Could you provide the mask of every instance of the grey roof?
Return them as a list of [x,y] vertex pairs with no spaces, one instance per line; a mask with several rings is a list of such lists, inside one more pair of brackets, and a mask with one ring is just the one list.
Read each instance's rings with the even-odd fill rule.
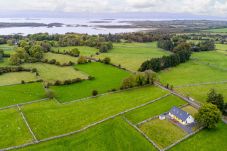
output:
[[174,106],[170,111],[170,113],[174,115],[183,121],[184,121],[191,115],[186,112],[182,110],[181,109]]

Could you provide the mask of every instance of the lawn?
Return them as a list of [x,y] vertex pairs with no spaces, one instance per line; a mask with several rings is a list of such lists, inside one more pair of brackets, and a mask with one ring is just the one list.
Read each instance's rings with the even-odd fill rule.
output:
[[227,142],[226,144],[227,136],[227,125],[223,123],[219,123],[217,128],[215,129],[210,130],[206,129],[193,136],[179,144],[172,148],[171,151],[182,151],[180,150],[189,151],[213,151],[217,150],[222,151],[226,151],[227,147]]
[[73,57],[68,55],[57,54],[48,52],[49,53],[45,53],[44,55],[44,59],[46,59],[50,60],[54,59],[61,64],[67,63],[71,61],[71,62],[76,63],[77,63],[78,58],[77,57]]
[[137,71],[142,63],[147,60],[153,58],[161,57],[165,55],[169,55],[171,53],[170,52],[157,48],[157,42],[154,42],[150,43],[116,43],[114,44],[114,48],[107,53],[103,53],[96,57],[103,59],[102,58],[106,57],[110,57],[111,58],[111,62],[117,65],[120,65],[128,70]]
[[0,75],[0,86],[4,85],[19,84],[20,84],[22,80],[26,82],[34,81],[38,79],[37,78],[34,73],[28,72],[10,72],[12,73],[7,73]]
[[195,115],[198,111],[198,110],[190,105],[188,105],[182,108],[180,108],[194,117]]
[[168,111],[174,106],[178,106],[186,104],[186,102],[175,96],[171,95],[167,97],[160,100],[156,102],[143,107],[129,112],[125,115],[127,119],[128,119],[134,124],[138,124],[138,123],[147,119],[163,113]]
[[117,68],[110,65],[107,65],[100,63],[95,62],[95,63],[86,64],[82,65],[77,65],[75,66],[78,70],[83,72],[96,78],[94,80],[90,80],[84,81],[83,82],[70,85],[62,86],[55,86],[50,88],[54,90],[56,97],[59,101],[64,102],[70,101],[82,98],[91,96],[93,90],[98,90],[99,94],[107,92],[109,90],[114,89],[112,88],[118,89],[120,88],[122,81],[122,80],[130,75],[129,73],[123,70]]
[[187,135],[187,133],[177,126],[173,124],[169,121],[167,119],[165,120],[154,119],[139,126],[140,129],[152,140],[161,148],[164,148],[172,144],[178,140],[182,138]]
[[101,124],[87,130],[78,134],[77,134],[67,137],[50,141],[22,149],[20,150],[26,151],[31,151],[29,150],[37,151],[41,151],[39,150],[46,151],[66,150],[89,151],[124,151],[128,150],[133,151],[156,151],[156,149],[140,134],[133,128],[126,123],[123,119],[119,117],[112,120],[107,121]]
[[60,104],[55,101],[48,101],[31,104],[23,106],[22,108],[33,130],[40,140],[41,139],[62,134],[77,130],[82,128],[90,124],[101,120],[119,113],[126,110],[140,105],[148,102],[166,94],[167,92],[156,87],[146,87],[138,89],[130,90],[117,93],[111,94],[106,95],[95,98],[89,99],[82,101],[66,104]]
[[2,107],[16,104],[28,102],[36,100],[43,99],[45,96],[45,91],[41,83],[34,83],[30,84],[24,84],[8,86],[1,86],[0,89],[0,107]]
[[39,77],[45,81],[49,82],[53,82],[57,80],[64,81],[62,80],[77,79],[75,78],[87,79],[88,75],[85,74],[79,71],[77,71],[72,67],[61,67],[54,65],[47,64],[41,63],[34,63],[30,64],[23,64],[22,66],[26,68],[36,68],[41,76]]
[[23,145],[21,144],[27,143],[32,141],[32,137],[29,132],[19,112],[14,108],[15,109],[9,109],[0,111],[0,149],[1,151],[1,148],[5,148],[18,145]]
[[213,89],[214,89],[219,93],[223,94],[225,102],[227,102],[227,83],[223,84],[212,84],[206,85],[192,86],[177,88],[176,87],[176,91],[184,95],[185,96],[189,96],[200,102],[205,103],[207,98],[207,96],[210,90]]
[[53,47],[53,50],[56,51],[64,52],[64,51],[66,52],[71,50],[75,48],[78,48],[79,52],[80,50],[80,55],[83,56],[88,56],[95,55],[99,50],[95,48],[86,46],[69,46],[67,47]]

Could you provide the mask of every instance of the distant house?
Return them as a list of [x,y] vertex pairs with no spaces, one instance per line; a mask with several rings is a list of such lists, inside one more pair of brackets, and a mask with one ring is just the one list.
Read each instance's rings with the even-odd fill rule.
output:
[[189,124],[194,123],[194,118],[188,113],[184,111],[179,108],[175,107],[173,107],[169,112],[169,116],[173,119],[177,120],[179,122],[184,125],[188,125]]

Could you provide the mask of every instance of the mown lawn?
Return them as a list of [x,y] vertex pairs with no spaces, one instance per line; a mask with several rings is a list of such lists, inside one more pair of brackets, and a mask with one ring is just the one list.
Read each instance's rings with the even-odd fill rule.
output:
[[80,129],[90,124],[111,116],[126,110],[142,104],[148,102],[166,94],[167,92],[156,87],[143,87],[145,88],[136,89],[117,93],[105,95],[100,97],[90,99],[83,101],[76,102],[63,105],[55,102],[57,101],[48,101],[27,105],[23,106],[22,108],[29,122],[35,133],[38,137],[40,139],[62,134]]
[[130,120],[133,124],[138,124],[138,123],[147,119],[163,113],[168,111],[174,106],[180,106],[186,104],[186,102],[179,98],[175,96],[171,95],[167,97],[160,100],[156,102],[143,107],[132,111],[125,114],[126,118]]
[[41,83],[34,83],[30,84],[24,84],[8,86],[1,86],[0,89],[0,107],[2,107],[16,104],[23,103],[27,102],[41,99],[45,98],[45,91]]
[[67,47],[53,47],[54,52],[55,51],[66,52],[72,50],[74,48],[78,48],[79,52],[80,50],[80,55],[83,56],[88,56],[95,55],[99,50],[95,48],[86,46],[69,46]]
[[169,121],[167,119],[165,120],[153,119],[155,120],[152,120],[139,126],[140,129],[152,140],[161,148],[164,148],[172,144],[178,140],[182,138],[187,135],[187,133],[177,126],[173,124]]
[[80,71],[96,78],[93,80],[89,80],[74,84],[63,86],[55,86],[50,88],[54,90],[56,97],[60,102],[65,102],[91,96],[93,90],[98,90],[99,94],[104,93],[114,88],[119,89],[121,85],[123,79],[129,76],[131,74],[123,70],[113,67],[113,66],[95,62],[95,63],[86,64],[82,65],[76,65],[75,68],[76,68]]
[[10,73],[7,73],[0,75],[0,86],[5,85],[16,84],[20,84],[22,80],[26,82],[33,81],[37,80],[37,78],[34,73],[28,72],[14,72]]
[[87,130],[78,134],[72,135],[72,136],[43,143],[22,149],[20,150],[25,151],[31,151],[29,150],[37,151],[41,151],[39,150],[46,151],[66,150],[89,151],[124,151],[128,150],[133,151],[156,151],[156,149],[140,134],[133,128],[126,123],[122,118],[119,117],[112,120],[107,121],[94,127]]
[[157,42],[154,42],[150,43],[116,43],[114,44],[114,48],[107,53],[103,53],[95,57],[101,58],[108,57],[112,58],[111,59],[111,62],[117,65],[120,65],[128,70],[137,71],[142,63],[147,60],[152,58],[161,57],[165,55],[169,55],[171,53],[170,52],[157,48]]
[[176,88],[176,91],[184,95],[185,96],[189,96],[202,103],[205,103],[209,92],[210,92],[211,89],[214,89],[219,93],[223,94],[224,98],[224,101],[227,102],[227,83],[223,84],[211,84],[207,85],[193,86],[178,88]]
[[48,52],[49,53],[45,53],[44,55],[44,59],[46,59],[50,60],[54,59],[61,64],[67,63],[71,61],[71,62],[76,63],[77,63],[78,58],[77,57],[73,57],[68,55],[57,54]]
[[0,111],[0,150],[4,148],[10,147],[13,146],[21,145],[32,141],[32,137],[29,132],[20,114],[15,107],[14,109],[9,109]]
[[190,151],[226,151],[227,147],[227,142],[226,144],[227,136],[227,125],[223,123],[219,123],[217,128],[215,129],[210,130],[206,129],[193,136],[179,144],[172,148],[171,151],[181,151],[179,150]]
[[72,67],[61,67],[54,65],[47,64],[43,63],[34,63],[30,64],[23,64],[22,66],[26,68],[36,68],[41,76],[39,77],[45,81],[54,83],[52,82],[55,82],[57,80],[63,81],[66,80],[79,78],[83,79],[87,79],[88,75],[85,74],[79,71],[77,71]]

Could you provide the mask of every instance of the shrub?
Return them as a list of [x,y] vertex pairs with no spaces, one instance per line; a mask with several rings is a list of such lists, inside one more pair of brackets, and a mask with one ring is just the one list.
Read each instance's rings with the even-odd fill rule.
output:
[[109,57],[106,57],[101,61],[106,64],[110,64],[111,60]]
[[97,96],[98,95],[98,91],[97,90],[93,90],[92,92],[92,96]]
[[89,75],[88,78],[88,80],[94,80],[96,78],[94,77]]
[[55,96],[53,91],[51,90],[47,90],[46,93],[46,97],[50,99],[53,99],[54,97]]
[[80,57],[79,58],[77,62],[79,64],[84,64],[88,62],[89,61],[85,58],[87,57],[82,56]]
[[25,84],[25,81],[23,80],[22,79],[21,84]]

